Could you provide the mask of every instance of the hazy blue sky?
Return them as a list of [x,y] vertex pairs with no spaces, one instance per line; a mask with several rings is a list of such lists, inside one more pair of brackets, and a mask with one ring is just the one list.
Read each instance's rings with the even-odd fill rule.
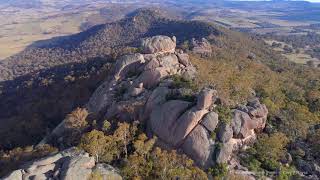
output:
[[[320,0],[305,0],[303,1],[315,2],[319,2],[320,4]],[[252,1],[260,1],[258,0],[249,0]],[[291,0],[294,1],[300,1],[298,0]],[[243,0],[241,1],[245,1],[247,0]],[[265,0],[260,0],[263,1]],[[302,1],[304,0],[299,0]]]

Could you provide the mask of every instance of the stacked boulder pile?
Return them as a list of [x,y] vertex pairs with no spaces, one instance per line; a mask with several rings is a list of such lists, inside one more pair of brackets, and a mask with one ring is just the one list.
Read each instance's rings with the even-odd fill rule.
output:
[[97,114],[104,113],[107,111],[106,116],[109,117],[122,116],[129,115],[122,120],[133,120],[146,119],[142,117],[144,112],[139,108],[131,107],[140,112],[133,111],[134,114],[121,112],[121,109],[125,109],[127,105],[133,105],[140,106],[141,103],[144,104],[152,93],[155,87],[170,85],[170,82],[167,83],[162,80],[174,75],[180,75],[190,79],[194,78],[196,74],[196,70],[189,61],[189,56],[181,51],[177,52],[176,49],[176,37],[171,38],[166,36],[155,36],[153,37],[142,40],[141,47],[141,51],[145,54],[137,54],[122,56],[116,63],[114,69],[114,75],[98,88],[93,95],[86,106],[89,112]]
[[[217,113],[213,111],[215,105],[214,102],[217,97],[217,92],[210,88],[205,88],[197,93],[192,93],[190,89],[175,87],[172,76],[177,75],[192,80],[196,75],[196,70],[189,60],[188,54],[184,53],[180,50],[176,50],[176,37],[171,38],[164,36],[156,36],[142,40],[141,47],[143,54],[137,54],[125,56],[119,59],[115,66],[114,76],[97,89],[87,105],[87,109],[91,112],[102,115],[106,119],[115,118],[127,121],[142,121],[147,124],[149,134],[157,136],[162,145],[168,148],[180,149],[190,157],[200,166],[204,168],[208,168],[216,163],[227,163],[230,158],[233,151],[255,139],[255,130],[263,129],[266,122],[268,111],[265,105],[262,105],[257,98],[250,100],[246,106],[242,106],[234,110],[232,120],[228,125],[219,121],[219,117]],[[196,97],[194,101],[187,101],[182,97],[186,94]],[[211,138],[211,133],[216,133],[218,138],[214,139]]]
[[[118,59],[115,64],[113,70],[113,76],[109,77],[94,93],[85,107],[93,115],[98,119],[120,119],[128,122],[139,121],[147,125],[147,130],[150,137],[154,135],[158,137],[158,145],[171,149],[177,149],[182,151],[195,161],[197,165],[205,169],[217,164],[226,163],[230,160],[232,153],[247,144],[255,140],[255,131],[263,129],[265,127],[268,111],[265,105],[261,104],[257,98],[250,100],[247,105],[240,106],[232,112],[231,122],[227,123],[220,120],[217,112],[214,112],[217,96],[217,92],[209,87],[205,88],[198,92],[191,91],[191,88],[183,87],[176,87],[174,77],[178,76],[188,80],[191,80],[196,77],[196,69],[189,60],[189,56],[181,50],[176,50],[176,37],[171,38],[166,36],[154,36],[154,37],[143,39],[141,45],[141,53],[126,55]],[[50,136],[60,136],[64,130],[64,122],[62,122],[53,132]],[[45,143],[50,138],[45,138],[41,143]],[[216,134],[216,138],[212,138],[212,134]]]
[[68,180],[72,180],[89,179],[92,173],[95,172],[101,175],[103,179],[122,180],[122,178],[119,174],[117,170],[110,166],[106,164],[96,164],[94,157],[90,157],[89,154],[79,150],[75,148],[71,148],[66,150],[32,162],[25,164],[22,169],[16,170],[2,180],[44,180],[51,179]]

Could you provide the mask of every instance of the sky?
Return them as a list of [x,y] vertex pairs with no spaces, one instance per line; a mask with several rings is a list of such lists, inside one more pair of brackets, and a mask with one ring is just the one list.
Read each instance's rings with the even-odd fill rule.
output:
[[320,2],[320,0],[307,0],[305,1],[314,2]]
[[[314,2],[320,3],[320,0],[302,0],[300,1],[305,1]],[[265,1],[263,0],[249,0],[252,1]],[[293,1],[298,1],[300,0],[290,0]],[[246,0],[241,0],[244,1]],[[267,1],[268,1],[269,0],[267,0]]]

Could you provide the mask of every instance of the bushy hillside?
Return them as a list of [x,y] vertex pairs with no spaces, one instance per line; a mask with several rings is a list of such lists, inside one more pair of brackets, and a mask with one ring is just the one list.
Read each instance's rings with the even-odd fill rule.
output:
[[[136,45],[142,37],[147,37],[160,34],[172,36],[175,35],[181,43],[188,39],[205,37],[211,35],[216,36],[222,34],[216,28],[205,23],[199,22],[178,21],[166,19],[158,11],[144,10],[140,10],[131,14],[125,19],[119,22],[96,26],[84,32],[60,39],[54,44],[41,45],[41,47],[34,47],[26,50],[0,63],[0,79],[5,80],[1,82],[1,101],[0,106],[2,111],[0,120],[5,126],[0,127],[0,133],[4,140],[0,142],[0,147],[7,148],[35,143],[45,135],[47,128],[51,129],[62,120],[64,116],[74,108],[83,105],[104,78],[110,63],[112,64],[117,57],[123,54],[137,51]],[[14,80],[8,80],[14,78]]]
[[[252,170],[260,172],[263,175],[269,176],[272,171],[284,169],[278,173],[282,176],[292,175],[292,170],[282,167],[279,162],[291,162],[293,158],[292,166],[302,171],[306,174],[317,174],[314,163],[319,165],[318,152],[318,146],[315,140],[319,133],[320,113],[320,98],[319,94],[320,86],[319,81],[320,77],[320,73],[318,69],[295,64],[290,62],[275,52],[265,47],[264,43],[257,39],[252,39],[242,34],[228,31],[224,31],[225,36],[217,37],[216,42],[225,46],[216,46],[216,54],[209,58],[204,58],[197,56],[192,56],[192,61],[200,71],[199,75],[198,84],[203,85],[212,85],[216,87],[224,102],[231,107],[243,102],[254,93],[267,105],[269,112],[267,125],[257,144],[254,147],[243,153],[243,164]],[[254,58],[248,58],[248,52],[256,54]],[[283,141],[277,145],[276,141]]]
[[211,35],[217,35],[220,33],[215,28],[205,23],[196,21],[190,22],[170,20],[163,17],[158,11],[143,10],[139,10],[136,12],[131,14],[125,19],[115,23],[99,25],[91,28],[88,30],[71,36],[55,38],[50,40],[32,45],[26,50],[1,62],[0,63],[0,80],[10,80],[13,78],[63,64],[77,62],[86,62],[88,59],[98,57],[104,58],[110,55],[114,55],[120,52],[118,49],[126,46],[134,46],[140,38],[161,34],[171,36],[175,35],[179,41],[183,41],[187,39],[204,37]]

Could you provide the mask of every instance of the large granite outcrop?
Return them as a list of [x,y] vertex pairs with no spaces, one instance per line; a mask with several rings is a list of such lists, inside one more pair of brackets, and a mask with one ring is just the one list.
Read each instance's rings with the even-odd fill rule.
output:
[[141,45],[143,53],[148,54],[165,53],[170,52],[168,53],[173,53],[175,52],[176,44],[176,37],[172,37],[172,38],[165,36],[160,36],[161,35],[152,37],[144,39],[143,38]]
[[104,180],[108,180],[110,176],[114,177],[118,180],[121,180],[122,178],[116,170],[110,166],[106,164],[95,164],[95,159],[89,156],[89,154],[79,150],[76,148],[71,148],[64,151],[46,157],[26,164],[22,166],[22,169],[16,170],[7,176],[2,179],[5,180],[45,180],[49,179],[70,180],[88,180],[91,175],[92,171],[98,171],[102,175]]
[[[113,70],[113,74],[104,81],[95,91],[85,106],[90,115],[98,119],[103,117],[112,118],[120,118],[127,121],[143,120],[149,117],[155,102],[149,101],[149,96],[153,94],[152,90],[158,87],[160,82],[173,75],[179,75],[184,76],[187,78],[194,78],[196,72],[187,55],[180,51],[175,52],[176,42],[175,37],[171,38],[166,36],[154,36],[156,37],[147,38],[142,41],[141,48],[143,53],[151,53],[149,54],[141,54],[139,53],[123,56],[118,59],[114,65]],[[44,144],[53,137],[58,137],[64,134],[66,130],[64,122],[63,120],[53,131],[50,135],[43,139],[40,144]],[[148,102],[149,106],[144,109],[144,105]],[[162,99],[166,99],[166,95],[162,95]]]
[[[233,116],[230,123],[224,123],[219,120],[219,115],[214,111],[215,107],[214,102],[217,98],[217,92],[211,88],[205,88],[198,92],[194,92],[186,87],[175,87],[173,75],[179,75],[186,79],[191,80],[195,77],[196,69],[191,63],[188,55],[179,50],[175,51],[175,39],[163,36],[157,36],[143,40],[141,51],[149,54],[135,54],[122,57],[115,63],[113,76],[107,79],[93,94],[86,106],[87,110],[98,119],[120,119],[124,121],[140,121],[146,123],[149,136],[156,135],[168,148],[180,149],[195,161],[200,167],[207,168],[217,163],[228,163],[232,153],[244,145],[251,142],[255,139],[255,132],[264,128],[266,121],[268,111],[265,105],[261,104],[257,98],[248,101],[247,105],[239,107],[233,110]],[[204,38],[202,41],[195,41],[194,46],[195,50],[201,52],[209,53],[211,46]],[[63,129],[63,121],[58,128]],[[61,132],[58,129],[53,132]]]

